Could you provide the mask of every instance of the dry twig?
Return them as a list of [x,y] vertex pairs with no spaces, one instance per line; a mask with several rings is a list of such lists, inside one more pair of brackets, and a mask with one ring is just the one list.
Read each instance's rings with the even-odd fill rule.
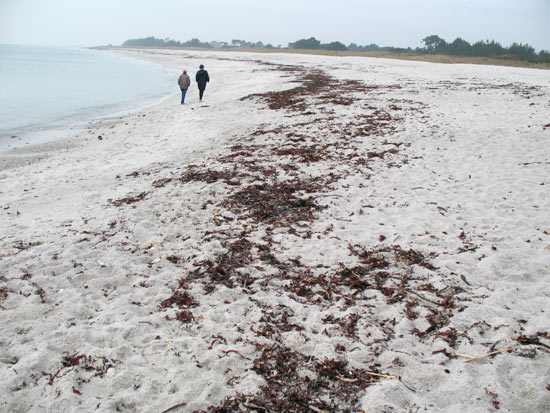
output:
[[473,356],[460,354],[456,353],[456,357],[457,356],[469,359],[465,361],[467,363],[472,361],[488,357],[501,353],[507,352],[511,352],[514,348],[513,347],[509,347],[509,348],[502,349],[491,352],[484,355],[478,356]]

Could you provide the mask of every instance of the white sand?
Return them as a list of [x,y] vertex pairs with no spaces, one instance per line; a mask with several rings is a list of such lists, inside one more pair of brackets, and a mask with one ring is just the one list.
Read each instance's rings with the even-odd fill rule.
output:
[[[52,144],[21,149],[0,155],[1,267],[0,410],[8,412],[156,412],[209,410],[238,397],[243,411],[281,411],[262,402],[261,386],[279,387],[279,399],[289,400],[289,389],[321,379],[326,387],[310,393],[309,406],[315,411],[415,412],[550,412],[550,142],[550,115],[550,71],[471,65],[448,65],[351,57],[146,50],[124,53],[191,72],[203,62],[212,79],[200,104],[195,84],[188,92],[186,105],[180,106],[176,83],[173,98],[144,112],[91,124],[86,133]],[[284,207],[297,196],[325,207],[299,222],[254,220],[232,195],[258,184],[292,181],[305,187],[280,201]],[[270,110],[259,97],[239,100],[246,95],[295,88],[300,75],[261,62],[320,70],[337,83],[306,98],[306,111]],[[176,291],[189,293],[197,304],[187,310],[195,317],[190,323],[173,319],[184,308],[159,308]],[[224,257],[239,261],[222,285],[205,262],[219,264],[232,244],[235,252]],[[213,170],[233,173],[229,179],[177,181],[188,173],[190,164],[198,174]],[[336,397],[331,391],[365,383],[365,377],[379,380],[354,393],[358,403]],[[319,368],[332,360],[347,361],[345,369],[333,374]],[[289,367],[268,364],[265,357],[285,353]],[[367,90],[343,91],[344,84],[351,79],[363,82]],[[339,98],[356,98],[349,106],[325,97],[333,90]],[[386,262],[382,269],[369,268],[368,257]],[[146,192],[144,199],[129,204],[116,202]],[[497,355],[473,360],[459,355],[480,356],[497,350]],[[303,162],[303,148],[311,150],[309,161]],[[417,261],[403,251],[418,251]]]

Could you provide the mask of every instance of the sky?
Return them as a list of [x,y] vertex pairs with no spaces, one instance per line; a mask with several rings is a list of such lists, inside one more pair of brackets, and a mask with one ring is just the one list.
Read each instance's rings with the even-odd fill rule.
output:
[[550,50],[550,0],[289,0],[29,0],[0,0],[0,44],[68,45],[75,46],[119,45],[128,39],[152,36],[183,41],[195,38],[205,41],[217,40],[230,42],[235,39],[285,46],[299,39],[314,37],[324,43],[339,41],[347,45],[352,42],[361,45],[376,44],[380,46],[409,47],[423,47],[422,39],[434,33],[449,42],[459,37],[472,43],[479,40],[496,40],[506,47],[514,43],[528,43],[537,50]]

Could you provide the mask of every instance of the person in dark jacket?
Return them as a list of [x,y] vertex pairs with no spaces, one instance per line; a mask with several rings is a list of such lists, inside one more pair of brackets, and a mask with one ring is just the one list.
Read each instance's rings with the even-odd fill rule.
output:
[[208,73],[204,68],[204,65],[201,64],[199,67],[200,70],[196,73],[196,81],[198,85],[199,91],[199,99],[202,101],[204,91],[206,87],[206,84],[210,81]]

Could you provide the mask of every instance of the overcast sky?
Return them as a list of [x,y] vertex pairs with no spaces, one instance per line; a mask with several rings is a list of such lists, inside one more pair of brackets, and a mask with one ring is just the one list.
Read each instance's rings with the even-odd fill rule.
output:
[[478,40],[495,40],[508,47],[512,42],[528,43],[538,51],[542,49],[550,50],[550,0],[268,0],[17,0],[0,0],[0,43],[10,44],[63,45],[89,46],[111,44],[118,45],[128,39],[152,36],[183,41],[198,37],[202,41],[242,39],[286,46],[290,42],[303,38],[315,37],[323,42],[340,41],[346,45],[352,42],[362,45],[374,43],[380,46],[413,47],[422,46],[422,38],[435,33],[449,42],[459,36],[472,43]]

